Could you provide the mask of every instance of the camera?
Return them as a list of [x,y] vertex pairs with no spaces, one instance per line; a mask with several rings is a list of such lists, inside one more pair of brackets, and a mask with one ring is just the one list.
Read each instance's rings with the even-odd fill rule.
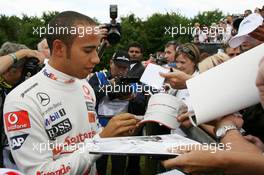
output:
[[118,15],[118,10],[117,5],[110,5],[110,16],[111,20],[110,23],[106,24],[105,24],[108,31],[108,35],[107,38],[108,42],[112,45],[116,44],[120,41],[121,35],[121,27],[120,23],[118,23],[117,24],[116,19]]
[[167,59],[163,56],[160,54],[151,54],[150,57],[151,55],[151,59],[153,59],[157,65],[163,66],[163,65],[167,64]]
[[116,78],[116,82],[117,84],[121,84],[128,85],[132,83],[139,83],[140,77],[132,76],[123,76],[125,77],[120,77]]
[[97,47],[97,52],[100,59],[101,59],[104,53],[104,51],[106,48],[107,44],[106,40],[108,41],[110,45],[114,45],[118,43],[120,41],[121,37],[121,27],[120,23],[118,23],[117,24],[116,19],[118,15],[118,12],[117,5],[110,5],[110,17],[111,19],[110,23],[106,24],[105,23],[105,27],[108,31],[107,38],[102,40],[98,48]]
[[26,58],[26,62],[25,62],[21,77],[20,81],[18,82],[21,83],[23,82],[37,73],[42,69],[44,65],[39,65],[39,59],[34,57],[30,57],[32,58]]

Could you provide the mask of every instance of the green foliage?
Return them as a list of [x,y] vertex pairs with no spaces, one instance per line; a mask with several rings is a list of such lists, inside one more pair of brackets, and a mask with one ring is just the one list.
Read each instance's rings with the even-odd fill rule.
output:
[[[144,58],[148,60],[148,55],[157,51],[163,51],[165,43],[171,40],[175,40],[180,43],[191,42],[191,37],[190,33],[184,35],[179,32],[172,35],[166,33],[166,27],[171,29],[174,27],[179,29],[182,27],[191,28],[196,21],[204,25],[210,26],[213,22],[217,23],[221,19],[224,17],[223,12],[217,10],[211,11],[201,12],[191,20],[183,16],[178,13],[173,12],[164,14],[156,13],[152,15],[145,20],[144,21],[133,14],[121,17],[122,36],[121,40],[117,45],[107,48],[100,63],[96,68],[98,70],[105,68],[109,69],[109,61],[112,57],[113,53],[119,49],[126,50],[129,43],[133,41],[136,41],[142,44],[144,48]],[[30,48],[35,49],[37,44],[42,38],[37,34],[33,34],[34,28],[46,26],[48,23],[58,12],[44,12],[41,17],[22,15],[22,17],[0,15],[0,45],[7,41],[16,42],[21,43],[26,45]],[[98,22],[95,18],[94,20]]]
[[223,17],[224,19],[224,15],[223,12],[217,9],[213,11],[209,11],[199,12],[197,16],[195,16],[193,20],[193,25],[195,22],[199,22],[202,25],[211,26],[212,23],[218,23]]
[[28,46],[30,48],[35,49],[37,44],[42,38],[34,32],[34,28],[46,26],[47,24],[58,12],[50,12],[46,13],[44,12],[42,16],[43,17],[32,16],[30,17],[24,14],[20,18],[15,16],[11,16],[9,17],[4,15],[0,15],[0,45],[7,41],[15,42],[24,44]]

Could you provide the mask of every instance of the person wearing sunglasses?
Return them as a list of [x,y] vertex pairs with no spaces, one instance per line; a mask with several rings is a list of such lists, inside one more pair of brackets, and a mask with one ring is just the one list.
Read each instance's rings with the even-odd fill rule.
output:
[[[198,68],[198,64],[200,59],[200,52],[196,45],[195,45],[191,43],[187,43],[178,47],[176,55],[176,67],[177,69],[172,71],[180,71],[186,74],[191,76],[195,76],[199,74]],[[188,111],[192,111],[192,107],[190,101],[190,96],[188,90],[189,89],[183,89],[173,88],[175,89],[169,91],[169,93],[177,97],[178,98],[183,100],[188,107]],[[172,130],[171,133],[179,133],[176,131]],[[170,80],[168,83],[172,84],[171,83]]]
[[197,65],[199,61],[200,57],[200,52],[196,45],[189,43],[188,43],[181,45],[177,50],[176,64],[176,68],[190,75],[194,74],[197,70]]

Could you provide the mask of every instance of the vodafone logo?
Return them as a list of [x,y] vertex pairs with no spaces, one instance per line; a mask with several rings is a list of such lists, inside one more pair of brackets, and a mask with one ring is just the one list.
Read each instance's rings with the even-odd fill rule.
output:
[[90,91],[88,87],[84,85],[83,86],[82,85],[85,99],[94,101],[91,95],[90,96]]
[[17,123],[18,121],[18,116],[16,114],[12,113],[10,113],[7,118],[9,123],[12,125]]
[[89,96],[90,92],[87,86],[83,85],[83,90],[86,96]]
[[13,131],[20,130],[24,129],[29,128],[31,127],[30,122],[29,116],[27,111],[14,111],[16,112],[11,112],[4,114],[4,120],[6,128],[8,132]]

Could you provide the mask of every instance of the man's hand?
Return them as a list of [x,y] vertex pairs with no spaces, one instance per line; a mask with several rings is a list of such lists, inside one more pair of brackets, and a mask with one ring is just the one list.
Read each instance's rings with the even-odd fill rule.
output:
[[15,53],[18,59],[25,58],[29,58],[34,57],[39,59],[39,63],[42,64],[44,61],[45,56],[40,52],[36,50],[26,49],[22,49],[20,50]]
[[128,113],[124,113],[115,116],[111,119],[107,125],[100,134],[99,134],[101,138],[109,137],[122,136],[127,136],[132,135],[138,124],[139,120],[137,120],[133,114]]
[[[227,174],[263,174],[263,163],[264,161],[262,153],[254,153],[243,151],[240,152],[236,151],[233,152],[225,150],[218,150],[213,153],[209,150],[192,150],[181,155],[175,158],[164,161],[162,163],[165,168],[178,168],[182,169],[186,173],[196,174],[214,172],[214,173],[219,172],[223,172]],[[248,162],[252,162],[249,167]]]
[[250,135],[246,135],[248,136],[244,136],[244,138],[255,145],[263,151],[264,151],[264,145],[262,141],[257,137]]
[[175,158],[164,161],[162,163],[165,168],[178,168],[182,169],[185,173],[204,173],[220,171],[224,166],[224,161],[220,156],[222,151],[217,151],[213,153],[209,150],[193,150],[178,156]]
[[256,39],[263,42],[264,40],[264,24],[260,26],[259,27],[249,34],[249,35],[255,39]]
[[[234,125],[239,129],[241,129],[243,125],[244,122],[242,118],[242,115],[241,115],[237,113],[233,114],[232,114],[222,117],[221,119],[217,120],[214,122],[216,127],[217,128],[221,127],[221,126],[233,124]],[[212,124],[211,122],[210,124]]]
[[192,124],[189,118],[190,113],[189,112],[185,112],[187,113],[184,113],[176,117],[177,121],[180,122],[181,125],[180,126],[185,128],[189,128],[193,125]]
[[107,26],[103,24],[98,26],[99,30],[99,34],[101,37],[102,38],[106,38],[108,33],[108,31],[106,27]]
[[174,71],[173,72],[165,73],[160,73],[160,75],[166,79],[166,82],[170,84],[172,88],[177,89],[185,89],[186,87],[186,81],[190,79],[191,77],[192,79],[192,76],[185,73],[181,71],[174,69]]

